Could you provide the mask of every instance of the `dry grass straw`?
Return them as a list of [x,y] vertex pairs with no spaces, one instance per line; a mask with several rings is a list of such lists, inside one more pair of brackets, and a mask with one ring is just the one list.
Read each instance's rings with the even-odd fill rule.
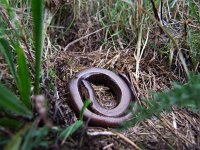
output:
[[[148,54],[144,52],[143,57],[140,62],[140,68],[141,72],[138,80],[136,80],[135,73],[135,66],[136,68],[135,58],[131,50],[117,51],[114,52],[100,49],[100,50],[92,52],[68,52],[62,53],[57,57],[56,64],[56,72],[57,80],[59,87],[58,93],[61,99],[66,100],[67,95],[66,84],[63,84],[63,81],[67,82],[75,73],[82,69],[89,67],[97,67],[106,68],[111,70],[115,72],[119,72],[124,73],[130,77],[132,83],[135,87],[137,92],[137,96],[142,97],[148,97],[149,90],[158,91],[168,88],[170,88],[172,81],[182,80],[175,75],[169,70],[167,65],[164,60],[162,61],[156,58],[152,60],[153,52]],[[199,119],[199,115],[192,112],[186,109],[178,109],[174,108],[172,113],[167,113],[163,112],[160,116],[155,116],[152,118],[142,122],[134,127],[127,130],[123,134],[135,143],[141,145],[145,146],[147,148],[152,148],[154,144],[158,147],[163,148],[180,148],[184,146],[190,148],[195,148],[199,144],[196,135],[199,135],[199,127],[198,123]],[[96,87],[97,96],[101,91],[101,86]],[[102,99],[107,98],[105,95],[100,96]],[[62,101],[62,105],[66,105],[66,102]],[[142,100],[141,104],[145,104]],[[100,101],[103,103],[105,101]]]

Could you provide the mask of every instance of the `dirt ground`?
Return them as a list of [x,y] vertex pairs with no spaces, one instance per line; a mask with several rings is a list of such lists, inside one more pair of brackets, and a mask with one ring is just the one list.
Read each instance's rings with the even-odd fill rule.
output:
[[[137,97],[148,97],[148,93],[150,90],[155,91],[161,91],[170,87],[172,81],[182,81],[182,79],[177,77],[169,68],[169,67],[165,60],[161,61],[157,58],[153,58],[153,54],[147,54],[142,60],[140,65],[141,73],[139,78],[137,81],[134,76],[135,68],[134,56],[132,50],[109,51],[105,50],[100,50],[88,52],[72,51],[68,50],[68,51],[60,53],[53,62],[55,69],[55,85],[57,85],[57,92],[59,96],[51,101],[51,112],[53,115],[55,123],[64,127],[69,125],[77,119],[73,111],[69,105],[69,93],[67,89],[67,84],[70,78],[76,73],[82,69],[90,67],[96,67],[105,68],[117,72],[123,73],[130,77],[132,83],[136,89]],[[109,128],[91,127],[86,124],[84,128],[66,141],[62,149],[138,149],[168,149],[172,148],[177,149],[198,149],[200,143],[199,138],[199,115],[187,109],[178,109],[174,107],[172,112],[168,113],[164,112],[158,116],[155,116],[150,119],[137,124],[137,125],[122,132],[118,133]],[[105,104],[104,100],[110,96],[102,93],[102,86],[96,86],[95,90],[100,96],[100,103]]]

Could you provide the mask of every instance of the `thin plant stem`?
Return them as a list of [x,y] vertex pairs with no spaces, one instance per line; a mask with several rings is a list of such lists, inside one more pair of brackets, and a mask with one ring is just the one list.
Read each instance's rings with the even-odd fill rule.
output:
[[39,94],[39,84],[40,80],[41,66],[41,62],[43,46],[43,38],[44,40],[43,34],[44,36],[43,30],[44,22],[43,24],[44,2],[43,0],[40,1],[34,0],[31,1],[32,8],[32,12],[34,24],[34,37],[35,55],[35,77],[34,90],[34,94],[37,95]]

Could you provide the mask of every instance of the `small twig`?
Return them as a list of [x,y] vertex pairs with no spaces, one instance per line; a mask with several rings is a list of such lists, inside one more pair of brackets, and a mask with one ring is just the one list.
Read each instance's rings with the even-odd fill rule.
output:
[[105,135],[117,135],[110,131],[96,131],[94,132],[87,132],[88,135],[92,136]]
[[128,143],[135,147],[136,150],[141,150],[141,148],[140,148],[132,141],[126,137],[122,134],[117,132],[114,132],[114,133],[110,131],[103,131],[97,132],[98,131],[94,132],[87,132],[88,135],[92,136],[105,135],[109,135],[118,136],[122,139],[126,141]]
[[132,141],[122,134],[120,133],[116,133],[116,135],[123,139],[130,144],[135,147],[136,150],[141,150],[141,148],[140,148]]
[[103,150],[105,150],[110,148],[115,145],[112,143],[110,144],[109,144],[103,147]]

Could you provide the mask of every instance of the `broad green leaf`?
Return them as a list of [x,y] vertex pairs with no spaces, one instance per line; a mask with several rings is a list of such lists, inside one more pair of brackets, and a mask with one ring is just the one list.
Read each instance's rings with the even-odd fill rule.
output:
[[[0,48],[4,55],[8,64],[12,74],[17,84],[17,86],[19,89],[20,94],[22,102],[29,108],[30,108],[30,104],[29,100],[30,94],[30,89],[31,87],[29,74],[28,67],[26,63],[26,59],[23,51],[21,47],[20,46],[19,41],[16,41],[11,38],[10,37],[10,42],[13,47],[14,47],[17,54],[18,73],[17,75],[15,68],[15,64],[13,63],[13,59],[12,55],[11,48],[8,41],[6,39],[2,38],[0,38]],[[14,11],[13,11],[8,2],[9,1],[3,1],[3,3],[6,7],[7,11],[9,12],[8,14],[11,20],[17,22],[13,22],[13,24],[18,25],[20,29],[19,23],[16,16],[15,15]],[[22,35],[20,34],[22,33],[16,32],[16,33],[16,38]]]
[[0,37],[0,52],[2,52],[4,56],[9,68],[11,73],[14,78],[17,85],[18,85],[18,81],[16,71],[13,60],[13,56],[11,50],[11,48],[8,42],[4,38]]
[[12,118],[3,117],[5,118],[0,118],[0,126],[11,128],[14,128],[15,129],[21,126],[22,124],[22,122],[15,119],[10,119]]
[[23,49],[19,46],[19,43],[17,43],[16,42],[15,47],[17,54],[18,73],[19,85],[19,90],[21,97],[22,101],[25,105],[26,107],[30,109],[31,105],[30,107],[30,96],[31,84],[30,80],[29,71],[26,61],[26,60]]
[[76,131],[83,126],[83,121],[79,120],[77,121],[62,131],[58,137],[58,139],[63,139],[64,142],[70,135],[71,135]]
[[31,0],[32,15],[33,19],[34,33],[34,38],[35,56],[35,76],[34,91],[35,95],[38,95],[39,93],[39,84],[40,80],[41,64],[42,52],[43,48],[44,34],[43,28],[44,24],[43,13],[44,15],[44,0],[39,0],[41,1],[35,0]]
[[5,110],[7,110],[17,114],[20,115],[28,117],[31,117],[32,115],[32,114],[26,107],[18,98],[15,94],[14,94],[8,89],[4,86],[5,85],[0,84],[0,107],[4,109]]

